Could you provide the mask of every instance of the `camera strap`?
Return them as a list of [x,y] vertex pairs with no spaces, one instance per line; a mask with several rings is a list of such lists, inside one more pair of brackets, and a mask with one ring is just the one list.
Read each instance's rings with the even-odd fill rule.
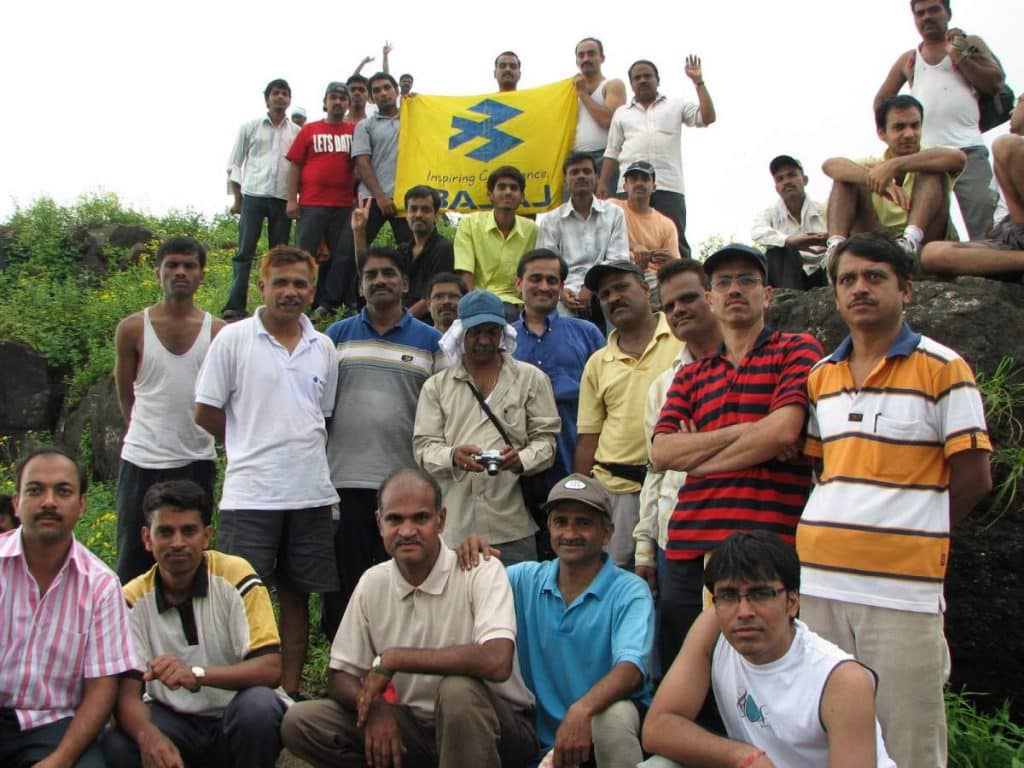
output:
[[503,426],[491,410],[483,397],[471,381],[466,380],[466,383],[490,421],[492,422],[507,445],[511,445],[515,447],[512,442]]

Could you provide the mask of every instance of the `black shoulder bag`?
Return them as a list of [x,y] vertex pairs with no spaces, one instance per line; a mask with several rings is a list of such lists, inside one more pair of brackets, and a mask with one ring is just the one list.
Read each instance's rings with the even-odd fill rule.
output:
[[[544,477],[544,471],[533,475],[519,474],[519,484],[524,502],[535,523],[543,530],[546,526],[547,516],[542,507],[550,490]],[[482,396],[473,383],[467,380],[466,383],[486,415],[493,424],[506,444],[515,447],[504,427],[491,410]]]

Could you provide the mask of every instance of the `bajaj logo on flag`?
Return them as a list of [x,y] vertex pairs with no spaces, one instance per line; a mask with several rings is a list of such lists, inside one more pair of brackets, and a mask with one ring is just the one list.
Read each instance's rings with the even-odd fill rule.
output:
[[575,133],[579,101],[572,79],[514,92],[455,96],[435,96],[420,94],[402,99],[395,190],[396,203],[410,187],[427,184],[440,194],[442,208],[460,213],[468,213],[491,208],[486,182],[493,172],[503,166],[513,166],[521,172],[526,182],[520,213],[538,213],[556,208],[561,203],[563,181],[562,162],[571,150]]
[[452,117],[452,128],[461,131],[449,139],[449,149],[455,149],[479,137],[488,140],[465,155],[481,162],[488,162],[522,143],[521,139],[499,130],[498,126],[521,114],[521,110],[501,104],[491,99],[487,99],[470,107],[467,111],[483,115],[486,119],[476,122],[456,115]]

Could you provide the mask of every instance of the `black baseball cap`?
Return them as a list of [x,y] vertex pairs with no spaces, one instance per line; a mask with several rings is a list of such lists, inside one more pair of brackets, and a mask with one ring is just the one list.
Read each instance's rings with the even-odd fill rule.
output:
[[613,272],[626,272],[635,274],[646,285],[644,274],[642,270],[635,264],[631,261],[625,260],[616,260],[598,264],[588,270],[585,276],[584,284],[588,289],[594,293],[598,292],[600,284],[607,275]]
[[655,171],[654,167],[650,162],[642,160],[637,160],[630,164],[625,170],[623,174],[624,178],[632,174],[643,174],[654,180],[655,178]]
[[794,167],[800,170],[801,173],[805,173],[801,163],[793,157],[788,155],[780,155],[771,160],[769,167],[770,173],[772,176],[780,169],[784,167]]
[[748,245],[740,243],[730,243],[711,254],[703,263],[704,271],[710,278],[717,267],[730,258],[742,258],[756,265],[763,274],[767,277],[767,265],[765,256],[761,251]]

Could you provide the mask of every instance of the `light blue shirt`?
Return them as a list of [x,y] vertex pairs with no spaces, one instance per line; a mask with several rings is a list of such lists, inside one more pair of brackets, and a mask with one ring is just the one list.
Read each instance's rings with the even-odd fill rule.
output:
[[618,664],[625,662],[635,665],[642,672],[644,683],[631,697],[638,706],[647,707],[651,701],[651,684],[648,672],[654,634],[654,610],[649,588],[641,578],[616,566],[603,554],[604,565],[588,588],[567,607],[558,587],[559,560],[520,563],[507,568],[516,606],[518,660],[525,683],[537,699],[536,734],[545,750],[554,744],[556,732],[569,707]]

